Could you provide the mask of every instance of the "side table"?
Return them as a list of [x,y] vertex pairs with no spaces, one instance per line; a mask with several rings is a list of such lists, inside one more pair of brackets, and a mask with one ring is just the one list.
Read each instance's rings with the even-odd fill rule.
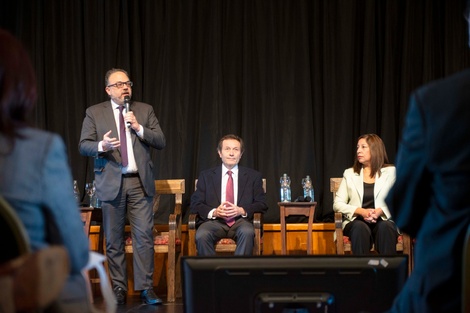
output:
[[100,228],[98,240],[98,252],[104,254],[105,254],[105,247],[103,230],[102,219],[102,208],[95,208],[87,206],[80,206],[80,213],[82,221],[84,224],[84,230],[87,237],[90,237],[90,228],[93,222],[100,224]]
[[278,202],[280,209],[281,236],[282,247],[281,251],[282,255],[287,255],[287,244],[286,221],[286,217],[293,215],[303,215],[308,217],[307,243],[307,254],[312,254],[312,243],[311,245],[312,237],[312,228],[313,220],[315,209],[317,202]]

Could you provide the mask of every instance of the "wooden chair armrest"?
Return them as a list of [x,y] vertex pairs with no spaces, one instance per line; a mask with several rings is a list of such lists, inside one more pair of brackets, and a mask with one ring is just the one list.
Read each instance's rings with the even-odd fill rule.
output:
[[254,255],[261,255],[262,253],[262,238],[261,240],[262,234],[262,219],[263,215],[260,213],[255,213],[253,219],[253,224],[255,232],[254,249]]
[[196,233],[196,222],[198,215],[193,213],[189,215],[188,224],[188,255],[191,256],[196,256],[197,254],[196,243],[195,239]]
[[338,212],[335,212],[334,216],[335,222],[335,229],[339,228],[342,229],[342,213]]
[[177,224],[176,220],[177,218],[175,214],[170,214],[169,219],[169,223],[168,242],[168,248],[172,247],[174,248],[176,244],[176,240],[177,234],[176,236],[177,230]]
[[183,206],[179,203],[176,203],[175,206],[174,213],[170,214],[169,221],[169,230],[175,229],[177,238],[181,238],[182,229],[182,211],[181,206]]
[[178,220],[178,215],[174,214],[170,214],[169,217],[169,231],[175,231],[177,230],[179,225]]
[[257,229],[261,229],[262,219],[262,213],[254,213],[253,224],[254,228]]
[[193,213],[189,215],[188,224],[188,229],[191,230],[196,230],[196,222],[198,215],[199,214],[195,214]]
[[335,219],[335,228],[336,242],[336,246],[337,254],[344,254],[343,232],[342,225],[342,213],[337,212],[336,211],[334,215]]
[[169,215],[169,232],[168,243],[169,247],[173,247],[173,250],[176,245],[176,241],[177,239],[181,239],[182,227],[182,223],[181,204],[179,203],[175,203],[174,212]]

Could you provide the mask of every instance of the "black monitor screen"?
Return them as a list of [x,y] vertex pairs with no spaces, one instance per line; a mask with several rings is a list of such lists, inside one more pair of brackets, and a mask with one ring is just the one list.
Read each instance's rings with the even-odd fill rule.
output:
[[244,257],[182,257],[182,276],[184,309],[185,313],[269,313],[311,313],[315,312],[340,313],[369,313],[382,312],[390,308],[394,298],[404,284],[408,276],[406,255],[394,256],[320,256],[278,256]]

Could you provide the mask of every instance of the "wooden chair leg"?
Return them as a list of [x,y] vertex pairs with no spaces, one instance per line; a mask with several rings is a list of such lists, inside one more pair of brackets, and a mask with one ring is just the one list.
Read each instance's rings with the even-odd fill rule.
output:
[[411,245],[411,241],[410,236],[406,234],[402,234],[403,240],[403,253],[408,255],[408,275],[410,275],[412,270],[413,259],[413,255]]
[[337,254],[342,255],[344,254],[344,244],[343,239],[342,220],[342,214],[337,212],[336,212],[334,216],[335,216],[335,228],[336,244],[336,248]]
[[183,254],[182,252],[177,252],[176,254],[176,258],[175,279],[175,298],[182,297],[181,278],[181,258]]
[[174,249],[169,249],[168,253],[168,257],[167,278],[167,301],[170,302],[175,302],[175,257],[176,257]]
[[177,297],[181,296],[180,277],[180,266],[181,252],[173,250],[174,251],[168,250],[167,277],[167,302],[175,302]]

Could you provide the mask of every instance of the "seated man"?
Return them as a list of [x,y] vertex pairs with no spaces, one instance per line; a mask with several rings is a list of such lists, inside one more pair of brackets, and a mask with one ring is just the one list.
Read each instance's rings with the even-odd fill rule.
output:
[[197,213],[203,222],[196,231],[196,244],[199,256],[215,255],[215,244],[222,238],[231,238],[237,242],[236,255],[251,255],[253,250],[255,233],[252,221],[254,213],[264,213],[267,209],[263,187],[261,173],[252,169],[240,166],[238,164],[244,151],[243,140],[235,135],[227,135],[220,139],[217,150],[222,161],[222,165],[208,170],[202,171],[198,179],[196,190],[191,198],[191,213]]

